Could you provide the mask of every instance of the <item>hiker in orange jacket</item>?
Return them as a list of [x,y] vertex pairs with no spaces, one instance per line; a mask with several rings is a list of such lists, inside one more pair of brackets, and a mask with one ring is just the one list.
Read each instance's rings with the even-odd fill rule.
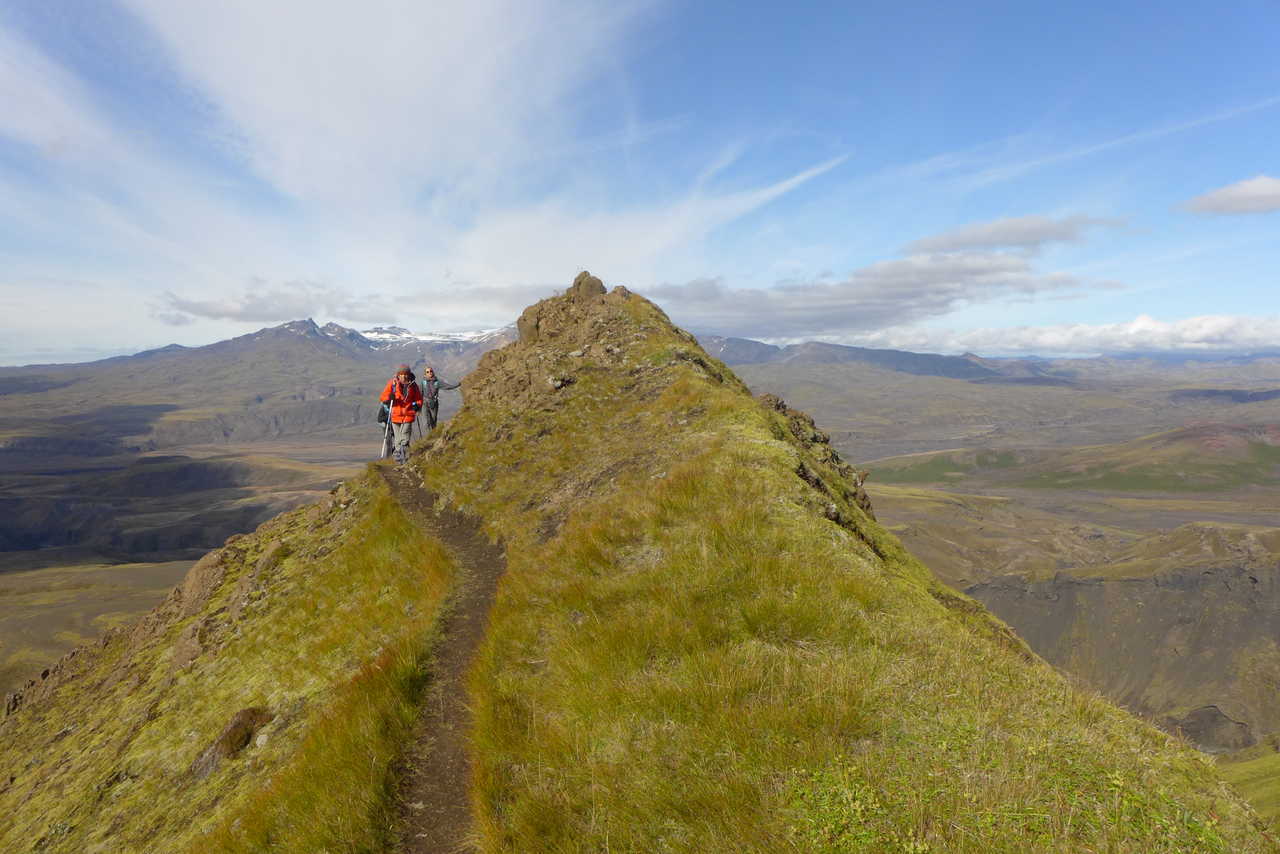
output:
[[396,461],[402,464],[407,460],[407,451],[411,436],[411,428],[417,414],[422,408],[423,401],[422,394],[409,365],[401,364],[395,376],[389,381],[380,398],[383,404],[390,407],[389,419],[392,436],[392,444]]

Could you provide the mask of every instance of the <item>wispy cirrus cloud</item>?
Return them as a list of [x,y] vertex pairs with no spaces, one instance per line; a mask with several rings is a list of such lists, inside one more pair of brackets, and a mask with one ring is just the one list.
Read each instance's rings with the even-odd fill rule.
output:
[[[154,340],[177,324],[232,333],[235,324],[288,319],[287,311],[372,320],[380,297],[396,298],[394,320],[425,329],[502,322],[521,307],[512,301],[589,265],[622,282],[647,275],[667,257],[834,167],[838,160],[723,188],[713,179],[723,164],[716,154],[620,197],[608,191],[618,157],[682,130],[686,114],[638,116],[617,97],[628,40],[643,28],[657,0],[446,0],[430,4],[378,0],[352,7],[287,0],[278,3],[123,0],[93,13],[129,17],[128,32],[143,33],[149,77],[128,94],[143,109],[150,98],[175,115],[175,121],[138,123],[100,98],[112,81],[90,80],[12,17],[0,13],[0,91],[10,108],[0,114],[0,141],[18,142],[19,164],[0,162],[0,229],[13,234],[12,271],[128,282],[139,306],[151,306]],[[22,330],[0,326],[0,334],[39,333],[42,319],[56,315],[57,294],[30,291]],[[474,282],[489,282],[511,298],[483,300],[465,291]],[[297,283],[339,282],[345,298]],[[22,258],[23,248],[52,244],[61,251]],[[128,53],[139,45],[124,41],[110,46]],[[729,138],[714,148],[734,150],[740,142]]]
[[1258,176],[1216,189],[1185,202],[1182,207],[1187,210],[1198,213],[1231,215],[1264,213],[1280,210],[1280,180],[1266,175]]
[[881,183],[892,183],[905,180],[947,187],[961,193],[975,192],[1018,179],[1042,170],[1206,128],[1280,107],[1280,96],[1274,96],[1184,119],[1159,123],[1115,136],[1063,147],[1046,145],[1041,135],[1030,131],[1010,134],[962,149],[947,151],[886,169],[878,178]]
[[357,204],[412,200],[427,183],[478,184],[573,137],[575,116],[562,110],[563,101],[609,69],[611,51],[651,3],[635,0],[606,4],[577,0],[448,0],[431,4],[368,0],[357,11],[346,5],[287,0],[271,3],[201,0],[176,5],[164,0],[122,0],[165,44],[175,67],[204,94],[233,131],[242,156],[259,176],[291,197]]
[[1159,139],[1209,126],[1280,106],[1280,95],[1180,121],[1157,125],[1107,139],[1025,158],[1007,158],[1003,161],[972,172],[960,178],[958,183],[965,189],[972,190],[1014,179],[1043,168],[1081,159],[1113,150]]

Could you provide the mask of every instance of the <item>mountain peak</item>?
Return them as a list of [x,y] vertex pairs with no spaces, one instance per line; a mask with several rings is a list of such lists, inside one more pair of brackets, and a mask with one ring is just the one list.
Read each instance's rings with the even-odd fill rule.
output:
[[376,326],[364,331],[367,335],[371,333],[386,336],[407,337],[412,335],[411,331],[401,326],[390,325],[388,326]]
[[309,318],[285,322],[274,328],[284,331],[306,336],[316,336],[320,334],[320,328],[313,319]]
[[[466,400],[504,402],[508,405],[533,405],[539,396],[575,383],[581,374],[611,372],[635,363],[641,352],[652,352],[655,348],[684,353],[724,380],[726,370],[712,367],[709,357],[702,353],[693,335],[673,325],[661,308],[619,285],[608,292],[599,278],[583,272],[563,294],[543,300],[527,308],[516,321],[517,341],[485,354],[475,372],[464,381]],[[735,383],[745,392],[745,387],[734,378]]]

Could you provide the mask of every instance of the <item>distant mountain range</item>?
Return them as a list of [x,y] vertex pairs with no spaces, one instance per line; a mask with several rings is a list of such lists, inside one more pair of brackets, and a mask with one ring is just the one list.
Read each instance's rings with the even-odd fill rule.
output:
[[360,331],[331,322],[322,326],[308,318],[261,329],[255,332],[200,347],[188,347],[176,344],[101,361],[114,362],[182,353],[242,353],[297,345],[316,355],[324,353],[380,361],[398,358],[409,362],[446,358],[470,351],[482,351],[506,344],[515,337],[515,325],[495,329],[456,333],[414,333],[399,326],[382,326]]
[[[92,431],[77,441],[85,445],[78,453],[114,453],[123,448],[143,449],[321,433],[372,421],[378,393],[397,364],[432,365],[441,377],[454,382],[471,371],[484,353],[515,338],[514,327],[470,333],[416,334],[392,326],[362,332],[329,322],[323,326],[304,318],[196,348],[174,345],[88,363],[0,368],[0,471],[4,468],[5,453],[28,454],[46,446],[65,448],[68,442],[55,440],[67,418],[95,425]],[[445,397],[446,413],[455,405],[454,396]]]
[[[256,358],[271,354],[299,359],[336,358],[388,365],[398,362],[441,365],[450,371],[469,370],[483,352],[504,345],[516,337],[515,325],[471,332],[416,333],[400,326],[380,326],[360,331],[331,322],[321,325],[308,318],[289,322],[207,345],[192,348],[177,344],[78,365],[35,365],[18,368],[0,368],[0,394],[29,392],[48,380],[35,377],[67,370],[172,358],[187,364],[199,359],[251,354]],[[784,363],[789,365],[863,363],[877,368],[924,376],[934,376],[985,382],[1027,382],[1051,384],[1070,381],[1057,363],[1034,359],[987,359],[970,354],[955,356],[858,347],[822,342],[809,342],[780,346],[743,338],[702,335],[698,339],[707,351],[729,365]]]
[[[1117,354],[1091,358],[985,357],[970,353],[958,356],[890,349],[869,348],[814,341],[779,346],[748,338],[698,334],[699,341],[708,352],[729,365],[803,365],[860,363],[877,368],[920,376],[933,376],[987,383],[1038,385],[1071,385],[1083,377],[1103,373],[1162,372],[1180,365],[1226,363],[1245,365],[1280,359],[1280,350],[1247,354],[1165,353]],[[467,332],[415,332],[400,326],[378,326],[361,331],[332,322],[321,325],[307,317],[204,346],[190,347],[176,344],[81,365],[115,363],[178,354],[228,354],[256,352],[264,346],[270,350],[299,348],[312,357],[327,353],[366,362],[444,363],[446,370],[469,369],[483,352],[516,339],[515,325]],[[35,390],[42,381],[31,375],[73,365],[31,365],[20,367],[0,367],[0,395]]]
[[988,359],[971,354],[952,356],[888,349],[865,348],[822,342],[806,342],[782,346],[773,345],[750,339],[704,335],[698,339],[707,351],[729,365],[765,364],[780,363],[794,365],[860,363],[883,369],[921,376],[933,376],[982,382],[1007,382],[1055,385],[1071,383],[1069,376],[1052,362],[1036,359]]

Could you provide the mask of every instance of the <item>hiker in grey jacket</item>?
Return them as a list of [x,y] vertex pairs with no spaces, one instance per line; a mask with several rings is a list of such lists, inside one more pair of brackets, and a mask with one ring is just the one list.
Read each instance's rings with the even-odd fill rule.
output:
[[451,390],[459,388],[461,382],[450,384],[437,379],[433,370],[430,366],[424,368],[424,373],[421,383],[422,395],[424,402],[423,413],[426,417],[428,431],[435,428],[437,422],[440,390]]

